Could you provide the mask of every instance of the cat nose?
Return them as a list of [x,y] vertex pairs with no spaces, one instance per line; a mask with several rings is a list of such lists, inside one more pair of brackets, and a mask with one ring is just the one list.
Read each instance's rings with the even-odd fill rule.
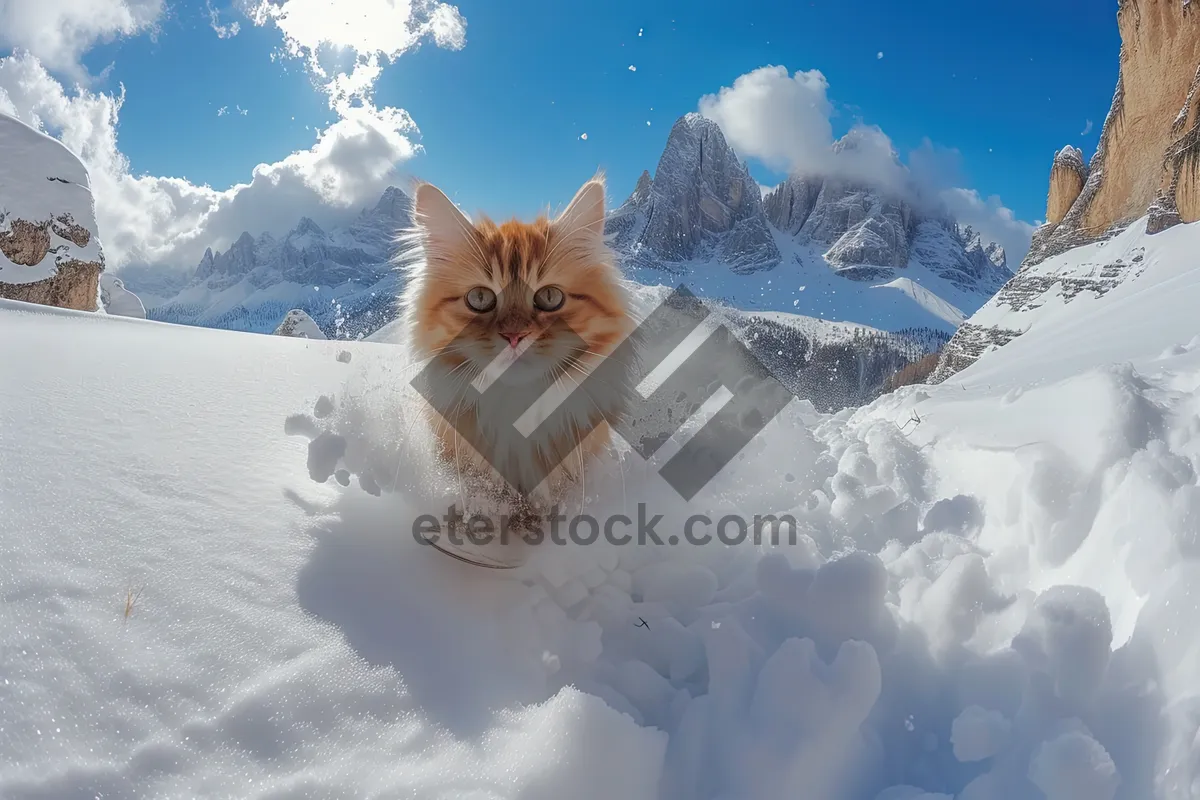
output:
[[525,331],[521,331],[519,332],[506,332],[502,334],[508,341],[511,347],[515,349],[519,344],[529,333]]

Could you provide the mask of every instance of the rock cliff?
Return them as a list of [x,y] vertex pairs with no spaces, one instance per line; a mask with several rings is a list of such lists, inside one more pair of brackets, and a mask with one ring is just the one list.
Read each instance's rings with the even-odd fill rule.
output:
[[993,299],[963,325],[948,344],[930,382],[941,382],[975,361],[982,353],[1013,340],[1044,314],[1083,295],[1098,297],[1140,274],[1142,257],[1138,252],[1074,258],[1057,258],[1078,247],[1109,240],[1137,221],[1150,236],[1178,224],[1200,220],[1200,4],[1185,0],[1119,0],[1117,18],[1121,39],[1118,85],[1094,155],[1086,167],[1080,151],[1070,146],[1056,154],[1051,172],[1046,223],[1035,232],[1031,248],[1016,274]]
[[[1038,232],[1025,264],[1036,264],[1050,256],[1085,243],[1109,237],[1143,216],[1152,215],[1152,233],[1176,223],[1200,220],[1200,5],[1186,0],[1118,0],[1117,20],[1121,38],[1118,85],[1095,152],[1088,168],[1083,188],[1058,222],[1048,208],[1047,224]],[[1056,189],[1052,184],[1052,207]]]

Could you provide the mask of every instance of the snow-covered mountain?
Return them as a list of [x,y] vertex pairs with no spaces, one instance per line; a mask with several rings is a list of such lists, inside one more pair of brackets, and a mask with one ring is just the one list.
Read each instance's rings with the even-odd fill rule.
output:
[[[716,124],[694,112],[677,120],[653,176],[644,172],[629,199],[611,211],[605,229],[628,277],[647,286],[686,284],[703,297],[746,311],[784,313],[889,332],[922,331],[921,337],[948,336],[1001,286],[1009,274],[1003,250],[948,217],[859,182],[831,177],[792,177],[765,197]],[[208,252],[183,286],[144,269],[122,272],[127,285],[144,299],[151,319],[270,333],[290,308],[304,309],[330,338],[352,338],[374,332],[394,318],[398,276],[389,267],[395,230],[411,223],[409,198],[394,186],[352,225],[326,232],[306,218],[282,239],[246,232],[225,252]],[[840,151],[858,146],[853,133],[835,145]]]
[[[716,123],[694,112],[675,122],[654,175],[643,173],[630,197],[610,215],[606,230],[628,273],[646,283],[686,282],[698,294],[719,298],[739,308],[793,312],[822,319],[855,322],[886,330],[926,327],[952,332],[1011,276],[1003,250],[969,228],[962,228],[938,205],[913,201],[863,181],[834,176],[792,176],[764,198]],[[837,153],[859,147],[858,133],[852,132],[834,145]]]
[[97,229],[89,174],[77,156],[61,142],[0,111],[0,297],[95,312],[100,297],[99,281],[105,265]]
[[1068,145],[1055,155],[1051,169],[1046,223],[1035,232],[1030,250],[1015,276],[959,330],[946,348],[931,380],[944,381],[989,351],[1001,347],[1055,316],[1078,298],[1098,298],[1141,275],[1146,268],[1146,240],[1140,234],[1157,235],[1178,224],[1200,221],[1200,13],[1192,4],[1161,0],[1122,0],[1118,4],[1118,25],[1122,42],[1118,84],[1095,154],[1086,166],[1081,151]]
[[627,255],[627,266],[659,266],[683,271],[690,262],[715,260],[739,275],[774,268],[782,258],[765,218],[759,186],[727,143],[719,127],[694,112],[679,119],[672,128],[653,179],[644,172],[629,199],[611,215],[605,227],[616,249]]
[[[309,218],[302,218],[294,229],[281,238],[246,232],[223,252],[206,251],[190,280],[168,298],[155,298],[148,311],[151,319],[178,323],[264,333],[273,333],[291,308],[306,312],[329,338],[353,338],[367,334],[392,319],[399,286],[391,263],[397,231],[411,226],[411,201],[399,188],[388,188],[373,208],[363,210],[351,224],[325,231]],[[127,278],[144,299],[177,288],[146,282],[147,290],[142,290],[143,271]]]

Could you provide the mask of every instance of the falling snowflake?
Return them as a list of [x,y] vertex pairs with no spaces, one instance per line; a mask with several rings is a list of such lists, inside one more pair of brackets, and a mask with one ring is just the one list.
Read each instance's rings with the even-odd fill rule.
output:
[[877,60],[878,58],[880,60],[884,58],[884,54],[882,50],[877,53]]
[[646,124],[647,126],[651,126],[651,122],[648,120],[647,119]]
[[628,69],[632,72],[636,72],[636,66],[632,65],[629,65]]
[[644,28],[639,28],[638,35],[640,37],[642,37]]
[[585,133],[581,134],[580,139],[585,141],[588,139],[588,135],[585,131]]

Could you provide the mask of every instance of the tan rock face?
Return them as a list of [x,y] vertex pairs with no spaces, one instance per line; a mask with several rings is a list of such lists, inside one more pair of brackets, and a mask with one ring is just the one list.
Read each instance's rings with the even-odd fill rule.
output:
[[94,263],[78,261],[70,261],[59,267],[58,273],[54,277],[37,282],[17,284],[0,283],[0,297],[13,300],[85,311],[96,311],[101,266]]
[[[88,311],[97,311],[98,283],[103,267],[98,263],[70,259],[58,264],[56,272],[52,277],[43,280],[24,283],[6,283],[0,280],[0,297],[14,300]],[[11,220],[0,233],[0,251],[15,265],[32,267],[40,264],[48,255],[51,245],[51,232],[80,247],[87,247],[92,235],[85,227],[79,225],[67,214],[56,218],[37,223],[19,219]]]
[[1087,176],[1087,169],[1083,162],[1083,153],[1076,148],[1068,146],[1057,154],[1051,172],[1050,187],[1048,195],[1046,220],[1048,224],[1056,225],[1062,221],[1071,209],[1083,190]]
[[1035,239],[1023,266],[1033,265],[1056,253],[1102,238],[1149,213],[1151,233],[1178,223],[1200,221],[1200,3],[1175,0],[1118,0],[1118,25],[1122,41],[1117,89],[1081,192],[1072,204],[1066,201],[1074,192],[1074,179],[1060,170],[1058,157],[1052,174],[1046,226]]
[[[1079,226],[1088,230],[1100,230],[1141,217],[1153,202],[1159,190],[1170,190],[1175,182],[1175,172],[1186,160],[1185,140],[1194,138],[1197,127],[1197,71],[1200,66],[1200,9],[1174,0],[1123,0],[1117,13],[1122,42],[1120,86],[1102,136],[1103,177],[1080,217]],[[1181,218],[1186,222],[1200,219],[1195,213]]]

